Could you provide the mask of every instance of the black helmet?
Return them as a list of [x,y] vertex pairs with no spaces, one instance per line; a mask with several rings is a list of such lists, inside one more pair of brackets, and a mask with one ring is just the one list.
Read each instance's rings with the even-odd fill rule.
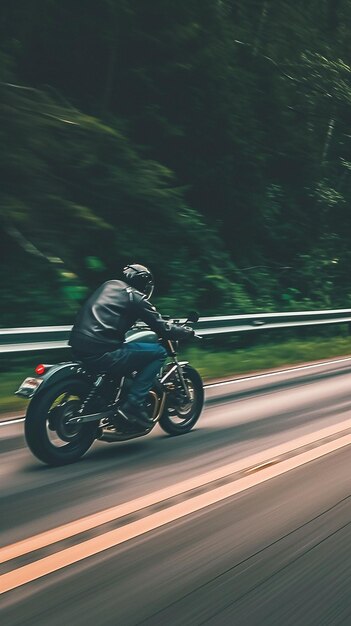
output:
[[124,267],[123,272],[125,282],[132,287],[145,294],[148,299],[151,296],[154,288],[154,279],[151,271],[146,267],[142,265],[138,264],[131,264]]

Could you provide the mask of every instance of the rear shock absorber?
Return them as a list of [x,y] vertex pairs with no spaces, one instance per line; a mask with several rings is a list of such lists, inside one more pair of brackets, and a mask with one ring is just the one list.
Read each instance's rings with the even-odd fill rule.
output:
[[83,415],[87,408],[95,397],[97,395],[99,388],[102,384],[105,378],[105,374],[100,374],[93,384],[87,396],[83,402],[78,412],[79,415]]

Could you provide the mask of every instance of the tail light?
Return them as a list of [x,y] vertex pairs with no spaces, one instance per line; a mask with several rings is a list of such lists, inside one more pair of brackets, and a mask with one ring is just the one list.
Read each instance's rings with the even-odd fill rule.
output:
[[45,374],[46,368],[44,364],[38,364],[35,369],[35,373],[39,375]]

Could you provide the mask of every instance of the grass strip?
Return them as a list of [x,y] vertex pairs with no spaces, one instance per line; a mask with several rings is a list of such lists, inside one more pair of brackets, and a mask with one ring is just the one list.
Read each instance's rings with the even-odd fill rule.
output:
[[192,365],[197,368],[204,380],[245,374],[262,370],[277,369],[284,366],[301,364],[340,356],[351,355],[351,339],[347,337],[336,337],[324,339],[302,340],[293,339],[278,343],[272,343],[227,351],[215,352],[202,350],[198,348],[191,348],[187,350],[186,356]]
[[[238,349],[218,350],[200,347],[191,347],[182,352],[181,357],[189,361],[198,370],[205,381],[239,375],[291,365],[296,365],[308,362],[337,357],[351,354],[351,341],[349,337],[334,337],[332,338],[315,338],[311,340],[292,339],[284,342],[266,344]],[[0,377],[0,413],[15,412],[23,412],[28,402],[13,395],[20,383],[25,377],[34,375],[33,368],[21,366],[8,372],[1,372]],[[34,356],[33,367],[38,361]]]

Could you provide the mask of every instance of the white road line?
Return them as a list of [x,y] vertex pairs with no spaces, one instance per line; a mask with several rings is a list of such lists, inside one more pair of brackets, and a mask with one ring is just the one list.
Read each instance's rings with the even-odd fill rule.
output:
[[[204,387],[206,389],[242,383],[247,381],[251,381],[276,376],[287,373],[292,373],[315,368],[319,368],[323,366],[336,364],[351,361],[351,357],[341,359],[326,361],[308,365],[294,367],[289,369],[277,370],[273,372],[263,373],[245,377],[205,384]],[[0,421],[0,427],[19,423],[25,421],[24,416],[10,420]]]
[[23,417],[19,417],[21,418],[14,418],[10,420],[6,420],[2,422],[0,422],[0,426],[5,426],[17,424],[25,421],[25,418]]
[[336,360],[326,361],[308,365],[299,366],[287,369],[279,370],[272,372],[254,375],[222,382],[212,383],[205,385],[205,388],[211,388],[233,384],[243,383],[241,382],[256,380],[258,379],[272,377],[287,373],[292,373],[296,372],[325,366],[330,365],[351,361],[351,356],[346,358],[338,359]]

